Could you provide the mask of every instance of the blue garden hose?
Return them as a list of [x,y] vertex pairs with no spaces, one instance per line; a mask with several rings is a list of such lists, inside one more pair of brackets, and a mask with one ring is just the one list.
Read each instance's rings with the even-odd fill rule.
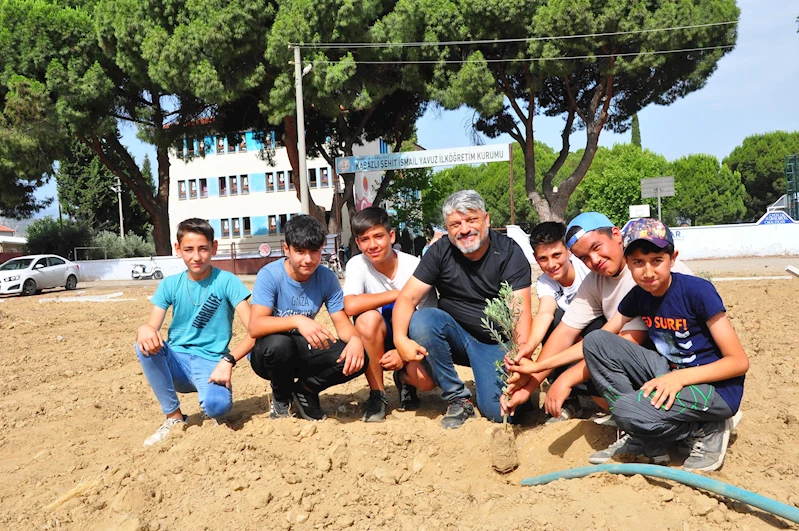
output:
[[799,523],[799,509],[766,497],[708,477],[684,471],[684,470],[649,464],[604,464],[565,470],[525,479],[521,482],[523,486],[532,486],[543,485],[559,479],[575,479],[602,472],[626,475],[633,475],[638,474],[676,481],[683,484],[715,493],[747,504],[788,520],[795,523]]

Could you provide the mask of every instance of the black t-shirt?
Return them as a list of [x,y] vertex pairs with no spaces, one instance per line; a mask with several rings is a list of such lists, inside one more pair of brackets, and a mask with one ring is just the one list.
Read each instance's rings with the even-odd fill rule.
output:
[[502,282],[507,281],[514,290],[529,288],[531,284],[531,267],[519,245],[507,236],[493,231],[489,231],[490,243],[485,255],[477,261],[468,260],[445,236],[429,248],[422,258],[414,273],[417,279],[437,289],[439,296],[438,307],[448,313],[475,338],[484,343],[493,343],[488,332],[480,325],[487,299],[496,298]]

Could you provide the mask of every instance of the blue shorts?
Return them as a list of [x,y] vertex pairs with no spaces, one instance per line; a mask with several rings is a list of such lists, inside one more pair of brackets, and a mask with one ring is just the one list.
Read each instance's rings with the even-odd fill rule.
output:
[[[387,331],[384,340],[384,353],[395,348],[393,340],[392,314],[394,303],[375,309],[382,315]],[[352,322],[356,322],[359,316],[355,316]]]

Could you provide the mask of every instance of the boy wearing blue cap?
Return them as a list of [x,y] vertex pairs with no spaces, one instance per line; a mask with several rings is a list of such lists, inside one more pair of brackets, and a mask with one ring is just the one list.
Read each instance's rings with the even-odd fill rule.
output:
[[[740,417],[739,408],[743,392],[744,376],[749,366],[748,358],[728,318],[722,301],[712,283],[704,279],[671,272],[677,255],[670,230],[658,220],[643,218],[633,222],[624,230],[624,241],[626,261],[636,285],[621,301],[618,311],[601,330],[588,335],[583,344],[584,355],[594,383],[607,399],[617,425],[626,432],[625,436],[605,450],[593,454],[588,461],[602,464],[618,454],[642,454],[669,458],[665,443],[686,440],[690,454],[683,466],[691,471],[711,471],[722,467],[731,432]],[[635,317],[642,317],[656,350],[652,350],[622,339],[616,334]]]

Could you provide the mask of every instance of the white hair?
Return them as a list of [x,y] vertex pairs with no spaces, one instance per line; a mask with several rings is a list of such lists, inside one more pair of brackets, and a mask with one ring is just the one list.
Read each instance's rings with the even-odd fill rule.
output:
[[465,213],[475,211],[486,212],[485,203],[479,193],[474,190],[461,190],[450,195],[444,202],[442,206],[442,212],[444,219],[454,212]]

